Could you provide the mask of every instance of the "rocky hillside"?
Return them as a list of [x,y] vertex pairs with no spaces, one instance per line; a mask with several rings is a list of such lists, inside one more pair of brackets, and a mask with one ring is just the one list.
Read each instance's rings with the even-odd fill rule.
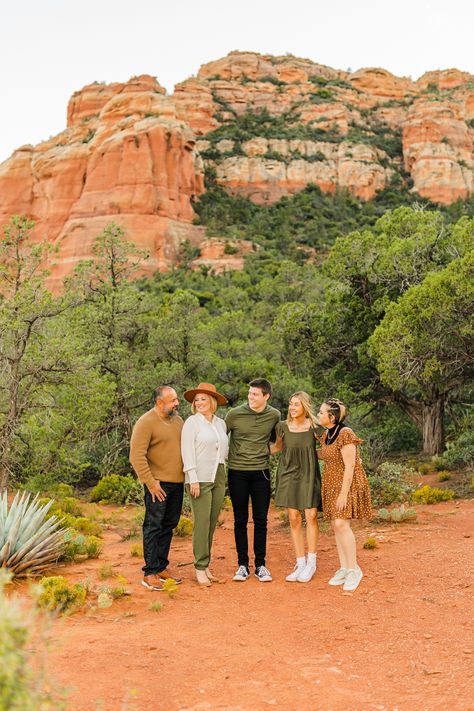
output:
[[272,203],[313,183],[328,193],[342,187],[366,201],[387,185],[405,185],[431,201],[446,204],[469,197],[474,191],[473,156],[474,120],[474,76],[454,69],[427,73],[416,81],[397,77],[382,69],[363,69],[351,74],[291,56],[277,57],[235,51],[224,58],[203,66],[197,76],[178,84],[170,97],[152,76],[135,77],[124,84],[90,84],[74,94],[69,102],[67,128],[59,135],[36,146],[22,146],[0,166],[0,224],[14,213],[25,213],[37,221],[36,232],[60,247],[52,269],[52,283],[59,283],[79,259],[89,256],[93,238],[112,218],[123,225],[130,239],[151,251],[148,271],[166,268],[176,261],[180,244],[187,239],[194,245],[208,244],[203,228],[195,225],[192,202],[204,192],[204,167],[211,169],[216,181],[230,192],[250,197],[255,203]]

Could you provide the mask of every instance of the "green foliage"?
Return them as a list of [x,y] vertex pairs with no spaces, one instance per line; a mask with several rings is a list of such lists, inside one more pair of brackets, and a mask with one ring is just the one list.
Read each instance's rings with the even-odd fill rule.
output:
[[[2,570],[0,576],[0,711],[34,711],[50,709],[58,711],[65,708],[57,692],[51,692],[51,685],[48,681],[41,666],[37,672],[32,669],[38,669],[38,658],[42,656],[38,651],[39,644],[37,639],[32,640],[36,619],[35,609],[27,611],[22,608],[17,600],[11,596],[5,596],[4,587],[9,580],[8,574]],[[32,664],[32,654],[36,652],[36,666]]]
[[40,585],[42,589],[37,599],[37,604],[41,608],[62,613],[70,613],[84,605],[86,599],[87,591],[81,583],[71,584],[62,576],[55,577],[45,577],[40,580]]
[[162,608],[163,608],[163,604],[158,601],[151,602],[148,609],[153,612],[161,612]]
[[364,543],[363,548],[367,550],[372,550],[378,547],[377,540],[373,537],[368,537]]
[[404,521],[415,521],[417,517],[416,510],[412,508],[408,508],[403,504],[399,507],[395,507],[390,511],[385,508],[380,509],[378,512],[378,516],[381,520],[388,521],[395,523],[400,523]]
[[455,492],[449,489],[442,489],[425,485],[412,494],[412,500],[417,503],[424,504],[435,504],[444,501],[448,501],[453,499],[455,495]]
[[167,578],[163,584],[163,590],[167,595],[169,598],[173,598],[178,590],[178,586],[176,582],[173,578]]
[[422,475],[425,475],[430,474],[433,470],[433,465],[429,463],[425,462],[418,465],[417,470],[418,468],[418,472]]
[[99,572],[99,578],[103,580],[103,579],[107,579],[115,576],[116,574],[111,565],[103,563],[100,567]]
[[414,470],[401,464],[393,462],[384,462],[378,467],[376,471],[368,475],[373,502],[375,506],[388,505],[395,502],[407,499],[414,490],[416,485],[416,476]]
[[450,468],[461,467],[474,467],[474,432],[469,429],[460,434],[458,438],[452,443],[450,443],[442,458]]
[[450,471],[444,470],[445,471],[440,471],[438,474],[438,481],[440,481],[441,482],[450,480],[452,477],[452,475]]
[[63,533],[64,548],[61,559],[67,562],[71,562],[85,560],[89,558],[98,558],[102,550],[102,541],[96,536],[86,536],[71,529]]
[[193,531],[193,521],[189,518],[185,516],[181,515],[178,523],[174,531],[175,535],[182,537],[186,537],[191,535]]
[[143,545],[138,543],[136,543],[131,545],[130,550],[130,554],[132,557],[143,558]]
[[112,474],[103,477],[90,493],[90,500],[93,502],[102,502],[115,503],[120,505],[132,503],[137,503],[143,501],[143,487],[137,480],[131,477]]

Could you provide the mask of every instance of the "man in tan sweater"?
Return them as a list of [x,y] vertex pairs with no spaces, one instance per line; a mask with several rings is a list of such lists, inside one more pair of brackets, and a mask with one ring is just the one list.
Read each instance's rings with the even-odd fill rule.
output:
[[154,392],[155,406],[139,418],[133,429],[130,446],[130,461],[139,479],[144,485],[145,516],[143,526],[143,543],[145,564],[142,584],[150,590],[162,590],[165,579],[172,578],[178,583],[183,582],[176,575],[172,575],[168,569],[168,557],[173,531],[179,520],[182,508],[184,475],[182,465],[180,440],[183,421],[177,413],[179,401],[175,390],[169,386],[159,386]]

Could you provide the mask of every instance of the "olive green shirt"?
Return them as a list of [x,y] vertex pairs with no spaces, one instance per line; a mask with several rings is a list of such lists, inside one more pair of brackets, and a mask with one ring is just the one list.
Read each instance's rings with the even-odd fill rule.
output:
[[269,468],[269,443],[276,425],[281,419],[280,411],[268,405],[260,413],[253,411],[247,403],[230,410],[225,419],[229,436],[230,445],[228,465],[230,469],[249,471]]

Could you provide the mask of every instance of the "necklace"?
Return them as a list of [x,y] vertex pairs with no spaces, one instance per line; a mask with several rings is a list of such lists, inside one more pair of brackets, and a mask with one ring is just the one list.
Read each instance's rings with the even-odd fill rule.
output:
[[326,445],[329,445],[333,443],[337,437],[340,431],[341,427],[341,423],[339,423],[332,428],[328,429],[326,435]]

